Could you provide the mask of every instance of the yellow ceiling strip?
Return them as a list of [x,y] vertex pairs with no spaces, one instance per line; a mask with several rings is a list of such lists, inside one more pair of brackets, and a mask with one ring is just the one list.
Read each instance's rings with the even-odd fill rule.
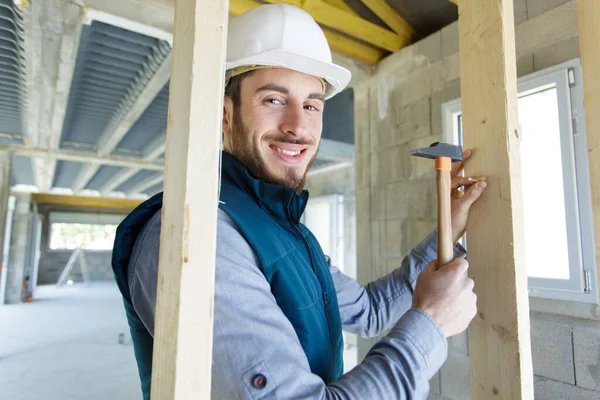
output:
[[68,206],[90,208],[116,209],[127,210],[132,210],[140,204],[141,204],[142,200],[122,198],[102,197],[96,197],[76,196],[64,195],[46,194],[34,193],[31,198],[39,204]]
[[365,5],[384,22],[395,32],[399,35],[410,39],[415,32],[413,28],[384,0],[360,0]]
[[354,15],[348,13],[326,3],[320,0],[266,0],[270,3],[286,3],[298,6],[311,14],[316,21],[321,24],[361,40],[379,48],[387,50],[392,52],[396,52],[410,43],[410,37],[402,37],[388,30]]
[[349,13],[356,16],[360,15],[353,9],[343,0],[323,0],[324,2],[341,10]]

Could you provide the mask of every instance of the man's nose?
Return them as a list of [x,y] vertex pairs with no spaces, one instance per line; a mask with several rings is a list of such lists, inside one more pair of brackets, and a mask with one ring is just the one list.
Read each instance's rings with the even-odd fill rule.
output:
[[308,132],[308,120],[303,105],[294,105],[286,107],[285,113],[282,120],[281,129],[284,133],[295,136],[300,137],[305,136]]

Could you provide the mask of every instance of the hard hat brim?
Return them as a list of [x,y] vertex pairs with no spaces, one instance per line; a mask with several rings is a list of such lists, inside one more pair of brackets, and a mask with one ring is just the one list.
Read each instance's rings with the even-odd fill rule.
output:
[[284,68],[325,79],[331,87],[330,93],[326,93],[326,99],[333,97],[344,89],[350,81],[351,77],[351,72],[340,66],[331,63],[327,63],[283,50],[270,50],[265,52],[256,54],[250,57],[226,63],[226,71],[242,66],[254,65],[271,66],[275,68]]

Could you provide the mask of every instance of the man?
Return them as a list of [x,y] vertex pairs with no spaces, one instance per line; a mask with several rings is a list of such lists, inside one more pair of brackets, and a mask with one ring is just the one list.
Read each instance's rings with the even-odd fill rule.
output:
[[[214,399],[425,399],[429,389],[428,382],[444,362],[447,354],[447,337],[463,332],[476,313],[476,299],[461,248],[455,248],[458,259],[435,270],[436,232],[416,246],[393,273],[363,287],[330,265],[313,234],[299,222],[309,195],[304,189],[306,174],[316,156],[321,136],[324,101],[342,90],[350,80],[349,72],[331,62],[330,50],[321,29],[307,13],[290,5],[261,5],[232,21],[228,36],[227,74],[222,127],[224,142],[218,217],[215,286],[212,391]],[[119,227],[113,259],[116,278],[123,294],[145,398],[149,397],[162,199],[159,194],[135,210]],[[391,329],[356,368],[344,375],[342,329],[370,338]],[[470,206],[486,188],[485,184],[468,187],[465,195],[453,203],[453,232],[457,242],[464,231]],[[471,184],[466,178],[455,178],[452,187]]]

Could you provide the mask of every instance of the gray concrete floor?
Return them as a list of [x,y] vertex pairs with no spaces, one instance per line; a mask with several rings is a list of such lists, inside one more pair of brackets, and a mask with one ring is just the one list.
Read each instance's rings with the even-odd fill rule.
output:
[[[0,400],[137,400],[142,399],[134,356],[121,298],[116,285],[110,282],[94,282],[91,286],[77,285],[57,289],[53,286],[42,286],[37,289],[35,302],[27,304],[0,306]],[[126,344],[119,344],[119,333],[125,334]]]

